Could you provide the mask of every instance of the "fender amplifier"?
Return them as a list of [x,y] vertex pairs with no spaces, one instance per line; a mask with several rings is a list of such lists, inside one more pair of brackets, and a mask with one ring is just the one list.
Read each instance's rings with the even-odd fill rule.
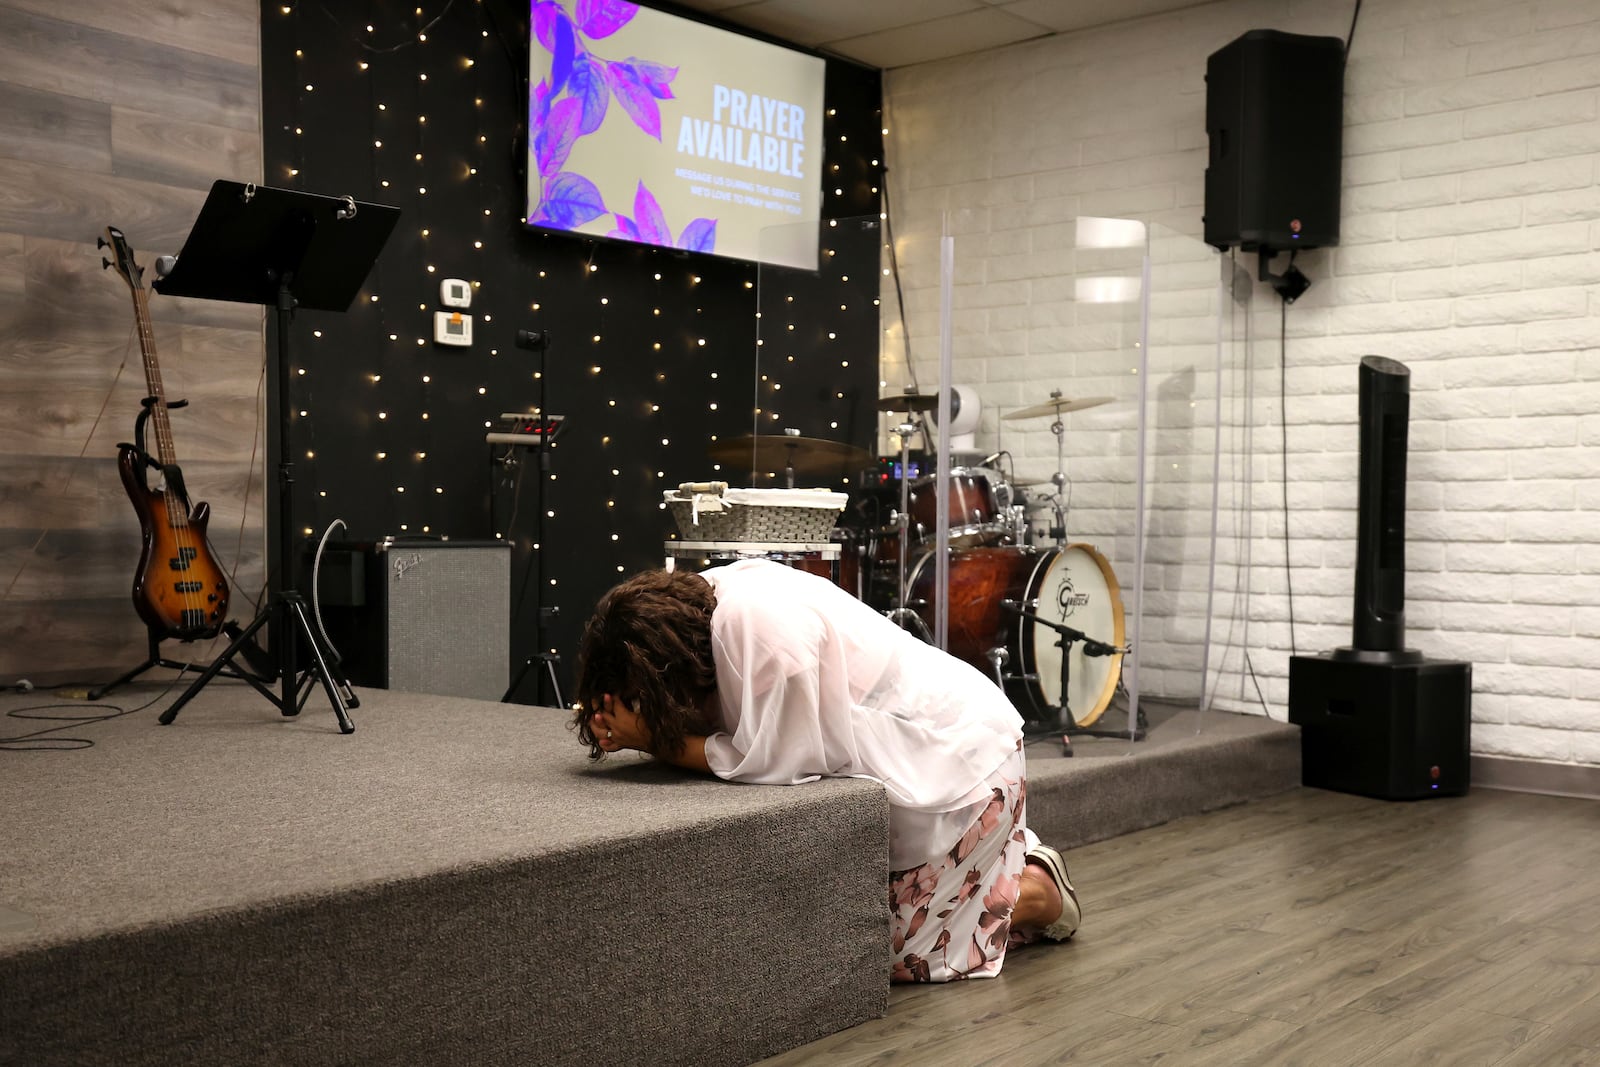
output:
[[317,581],[320,614],[349,679],[354,684],[412,692],[500,701],[510,680],[510,544],[494,541],[385,540],[377,543],[329,543],[323,554]]

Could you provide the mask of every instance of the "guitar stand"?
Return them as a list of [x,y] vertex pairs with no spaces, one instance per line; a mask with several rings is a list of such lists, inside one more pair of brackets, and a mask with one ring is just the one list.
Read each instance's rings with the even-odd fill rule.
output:
[[[87,699],[93,701],[98,700],[111,691],[128,683],[141,674],[154,668],[168,668],[182,671],[196,668],[196,664],[168,659],[160,655],[159,648],[162,638],[157,636],[155,630],[148,630],[148,656],[144,662],[110,682],[90,690],[87,695]],[[244,679],[249,677],[235,665],[229,664],[228,669],[222,672],[225,677]]]

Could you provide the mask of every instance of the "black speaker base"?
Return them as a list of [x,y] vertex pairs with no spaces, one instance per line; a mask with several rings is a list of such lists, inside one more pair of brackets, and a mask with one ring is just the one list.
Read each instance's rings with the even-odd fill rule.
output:
[[1326,656],[1295,656],[1290,659],[1289,721],[1301,727],[1303,785],[1388,800],[1410,800],[1463,795],[1468,791],[1470,770],[1471,663],[1420,659],[1378,663]]

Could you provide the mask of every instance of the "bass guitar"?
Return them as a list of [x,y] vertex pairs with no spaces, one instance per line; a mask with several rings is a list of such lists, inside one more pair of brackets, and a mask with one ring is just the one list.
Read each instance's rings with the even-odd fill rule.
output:
[[[142,282],[143,268],[137,265],[123,233],[112,225],[98,244],[111,249],[102,266],[115,269],[128,285],[132,295],[148,394],[135,424],[135,443],[118,445],[119,473],[140,520],[143,548],[131,590],[134,606],[153,634],[185,641],[214,637],[222,628],[227,616],[229,585],[211,550],[206,533],[210,507],[204,501],[191,507],[173,444],[168,409],[185,406],[186,400],[169,404],[165,398],[150,322],[147,291]],[[153,425],[156,445],[154,456],[145,447],[146,423]],[[155,486],[150,485],[149,472],[156,472]]]

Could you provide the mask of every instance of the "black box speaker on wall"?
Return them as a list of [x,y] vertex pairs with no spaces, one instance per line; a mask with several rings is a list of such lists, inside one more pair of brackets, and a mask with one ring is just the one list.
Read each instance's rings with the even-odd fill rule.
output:
[[1207,57],[1206,125],[1209,141],[1209,161],[1205,176],[1204,241],[1224,251],[1234,246],[1246,251],[1287,250],[1339,244],[1343,109],[1344,42],[1337,38],[1299,35],[1270,30],[1251,30]]
[[375,543],[331,543],[324,551],[316,581],[319,614],[351,683],[410,692],[500,700],[508,685],[510,669],[510,544],[500,541],[387,540]]

